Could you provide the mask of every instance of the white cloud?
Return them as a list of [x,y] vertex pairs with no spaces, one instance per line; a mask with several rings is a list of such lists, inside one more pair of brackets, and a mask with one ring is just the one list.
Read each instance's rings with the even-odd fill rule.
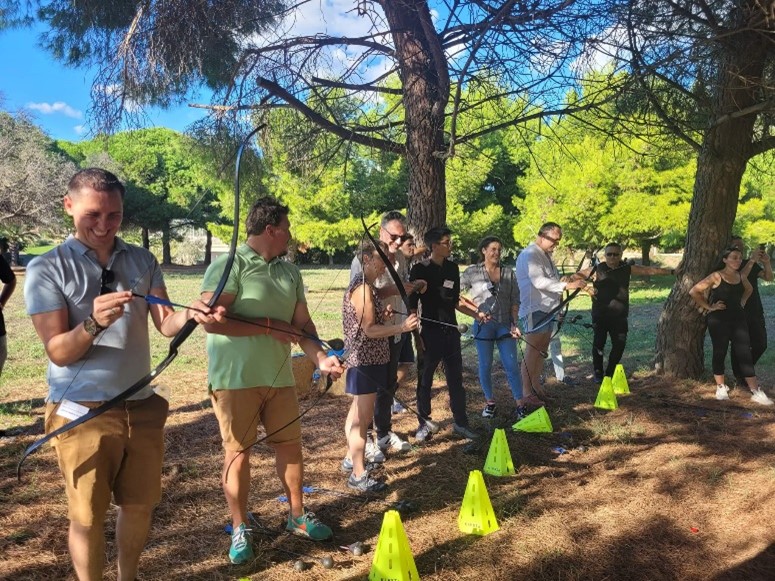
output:
[[26,104],[25,108],[47,115],[60,113],[72,118],[79,119],[83,118],[82,112],[61,101],[59,101],[52,103],[45,103],[47,102],[37,103],[31,102]]
[[78,135],[80,136],[85,134],[86,133],[88,129],[86,125],[81,124],[73,127],[73,131]]
[[626,60],[629,54],[626,48],[627,33],[625,29],[618,25],[606,29],[598,35],[586,41],[582,52],[579,56],[571,65],[571,69],[582,75],[603,70],[623,58]]

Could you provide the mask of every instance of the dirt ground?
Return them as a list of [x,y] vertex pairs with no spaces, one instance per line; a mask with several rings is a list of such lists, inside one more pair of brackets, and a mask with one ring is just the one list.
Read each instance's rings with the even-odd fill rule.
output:
[[[396,501],[408,501],[413,509],[402,512],[402,521],[420,577],[429,580],[589,580],[594,579],[775,580],[775,411],[752,404],[746,394],[734,390],[730,402],[716,402],[708,385],[636,374],[629,379],[632,395],[620,397],[617,411],[603,411],[593,408],[597,388],[590,380],[573,387],[547,380],[547,408],[555,431],[541,435],[511,431],[509,394],[502,375],[496,381],[500,415],[489,421],[478,416],[482,399],[471,361],[473,349],[468,347],[466,380],[472,424],[483,434],[481,444],[472,447],[450,435],[451,419],[443,377],[434,388],[434,418],[443,424],[442,432],[427,444],[388,458],[383,473],[391,488],[382,500],[351,497],[337,468],[344,453],[343,425],[349,399],[340,395],[302,401],[302,409],[312,406],[303,419],[306,485],[335,491],[307,493],[306,504],[335,531],[335,542],[319,545],[282,535],[257,535],[256,561],[243,566],[228,565],[227,512],[219,485],[220,443],[216,422],[203,395],[204,373],[177,369],[159,379],[172,392],[163,483],[164,493],[141,564],[142,580],[302,579],[343,580],[368,578],[385,510]],[[0,579],[61,580],[73,578],[66,547],[66,505],[53,451],[47,448],[25,463],[22,484],[16,482],[14,472],[19,455],[41,429],[42,404],[30,409],[30,424],[14,437],[0,439]],[[470,471],[482,470],[494,428],[505,428],[516,476],[483,478],[501,530],[482,537],[459,533],[457,520]],[[254,468],[251,508],[268,526],[280,528],[287,511],[274,470],[271,449],[261,444],[253,449]],[[301,574],[293,569],[295,558],[280,549],[323,557],[330,554],[336,563],[330,571],[309,557],[310,568]],[[396,432],[412,435],[417,423],[410,412],[394,416]],[[109,579],[116,579],[112,515],[108,527]],[[359,541],[367,545],[367,553],[359,558],[336,548]],[[412,389],[403,389],[406,400],[413,401]]]

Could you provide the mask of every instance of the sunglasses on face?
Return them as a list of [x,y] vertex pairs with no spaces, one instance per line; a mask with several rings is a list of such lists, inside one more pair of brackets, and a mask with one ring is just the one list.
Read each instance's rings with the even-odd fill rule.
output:
[[606,252],[606,257],[616,257],[621,255],[621,253],[613,252]]
[[115,276],[114,272],[108,269],[103,268],[101,275],[101,284],[100,295],[111,293],[116,291],[109,286],[115,282]]
[[400,235],[391,233],[386,231],[388,234],[392,243],[400,240],[401,244],[411,239],[413,239],[413,235],[406,234]]
[[540,234],[540,236],[554,244],[558,244],[560,242],[560,238],[554,238],[550,236],[547,234]]

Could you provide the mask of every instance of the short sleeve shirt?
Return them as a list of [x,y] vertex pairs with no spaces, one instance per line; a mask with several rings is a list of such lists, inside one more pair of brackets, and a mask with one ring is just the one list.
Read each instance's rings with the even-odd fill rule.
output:
[[[246,243],[238,248],[224,291],[236,297],[229,309],[231,314],[237,317],[254,320],[268,318],[291,323],[298,302],[306,302],[301,274],[297,266],[279,257],[267,262]],[[207,337],[208,369],[210,390],[231,389],[242,389],[252,387],[289,387],[295,385],[290,354],[291,346],[264,334],[245,336],[232,336],[209,333]],[[202,292],[213,292],[222,275],[227,259],[225,255],[215,260],[207,270],[201,288]]]
[[[49,362],[47,376],[49,387],[49,401],[57,402],[64,398],[74,401],[105,401],[117,395],[150,372],[151,364],[148,322],[148,304],[138,297],[125,306],[124,315],[95,339],[92,348],[79,360],[70,365],[62,366]],[[25,272],[24,295],[28,314],[32,315],[66,309],[69,329],[79,326],[92,312],[94,299],[99,295],[101,287],[102,268],[94,252],[71,235],[63,244],[31,261]],[[147,249],[127,244],[117,237],[115,247],[106,267],[114,273],[113,291],[131,291],[145,295],[152,289],[164,288],[163,275],[156,259]],[[130,399],[143,399],[152,395],[151,387],[146,387]]]
[[515,321],[511,321],[512,311],[512,306],[519,305],[519,291],[513,269],[500,267],[500,280],[497,284],[491,280],[483,262],[468,267],[462,274],[460,279],[461,289],[471,291],[473,301],[477,306],[479,311],[489,313],[495,321],[507,325]]
[[460,293],[460,276],[458,266],[453,262],[445,259],[440,266],[429,259],[415,264],[412,268],[410,275],[411,280],[425,280],[428,286],[424,293],[411,295],[410,300],[415,307],[418,301],[422,308],[422,315],[427,318],[450,324],[457,325],[456,308],[459,303]]

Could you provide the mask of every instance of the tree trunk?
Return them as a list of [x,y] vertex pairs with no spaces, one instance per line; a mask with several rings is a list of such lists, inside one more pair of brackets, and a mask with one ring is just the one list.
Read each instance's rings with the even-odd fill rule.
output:
[[204,256],[204,264],[210,266],[212,259],[212,233],[208,228],[206,231],[206,240]]
[[426,1],[412,0],[381,0],[381,4],[393,35],[404,95],[406,132],[406,155],[408,171],[408,221],[417,229],[420,239],[429,228],[445,225],[446,220],[444,114],[449,98],[449,81],[446,58]]
[[641,241],[641,264],[644,266],[650,266],[650,250],[652,246],[652,239],[645,239]]
[[162,230],[162,253],[163,257],[162,262],[163,265],[172,265],[171,252],[171,237],[169,225],[165,225]]
[[150,241],[149,232],[148,228],[144,227],[141,228],[142,234],[142,244],[144,249],[149,250],[150,248]]
[[20,260],[20,245],[18,241],[14,240],[9,240],[9,248],[10,266],[20,266],[19,262]]
[[[737,209],[740,185],[752,148],[755,113],[734,117],[730,116],[718,123],[712,124],[705,134],[699,155],[684,255],[678,277],[658,322],[656,348],[656,370],[681,377],[700,378],[704,370],[704,352],[703,345],[706,323],[688,293],[692,286],[712,271],[722,249],[728,244]],[[715,107],[716,119],[750,107],[756,102],[767,51],[767,43],[754,32],[738,32],[727,45],[719,69]]]

